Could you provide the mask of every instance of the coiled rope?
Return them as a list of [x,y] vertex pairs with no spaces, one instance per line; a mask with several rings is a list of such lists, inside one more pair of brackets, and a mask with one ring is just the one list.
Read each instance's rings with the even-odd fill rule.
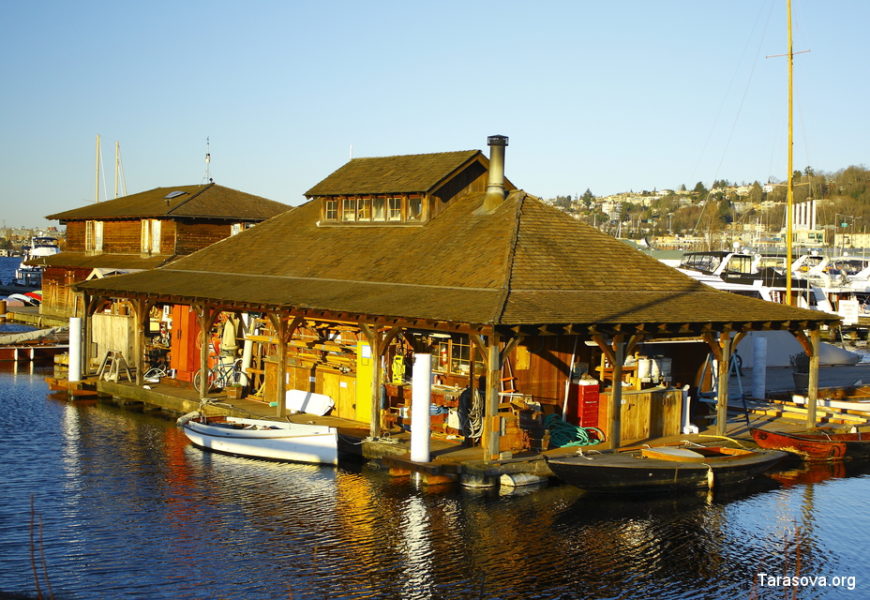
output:
[[[588,446],[598,444],[605,440],[605,434],[599,429],[595,427],[584,427],[576,426],[565,421],[558,415],[554,413],[546,416],[543,423],[545,428],[550,431],[550,447]],[[592,432],[598,437],[591,437]]]

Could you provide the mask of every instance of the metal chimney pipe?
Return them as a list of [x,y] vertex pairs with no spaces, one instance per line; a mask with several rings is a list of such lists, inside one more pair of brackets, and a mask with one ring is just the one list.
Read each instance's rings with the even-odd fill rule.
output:
[[504,199],[504,178],[505,148],[508,144],[508,137],[501,135],[488,136],[488,144],[490,147],[490,158],[486,194],[483,207],[486,211],[491,211],[498,207]]

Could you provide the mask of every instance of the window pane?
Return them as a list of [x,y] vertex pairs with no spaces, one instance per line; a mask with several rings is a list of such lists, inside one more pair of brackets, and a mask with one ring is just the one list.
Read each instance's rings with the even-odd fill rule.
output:
[[388,207],[388,221],[402,221],[402,198],[389,198]]
[[422,221],[422,198],[410,198],[408,201],[408,214],[407,221]]
[[359,199],[357,206],[357,221],[369,221],[371,218],[371,199],[365,198],[367,199]]
[[373,221],[383,221],[386,219],[385,208],[386,203],[384,198],[373,198]]
[[354,221],[356,214],[356,199],[343,199],[342,218],[343,221]]
[[332,221],[333,220],[337,220],[337,202],[334,200],[325,200],[324,209],[324,220]]

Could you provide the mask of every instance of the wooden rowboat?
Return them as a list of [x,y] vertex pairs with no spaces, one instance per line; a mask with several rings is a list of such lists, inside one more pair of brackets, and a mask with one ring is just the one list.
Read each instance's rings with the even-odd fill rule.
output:
[[549,467],[560,480],[588,491],[609,493],[690,491],[726,487],[749,479],[768,469],[787,456],[785,452],[770,450],[751,451],[742,449],[721,447],[705,447],[661,446],[619,451],[610,450],[563,456],[545,456]]
[[232,417],[205,417],[181,418],[179,424],[190,441],[201,449],[248,457],[294,462],[338,465],[338,436],[336,428],[326,426]]
[[754,440],[761,448],[777,449],[786,451],[800,456],[807,461],[835,461],[847,459],[870,459],[870,434],[854,433],[831,433],[819,431],[792,433],[776,432],[758,428],[754,428],[750,430]]

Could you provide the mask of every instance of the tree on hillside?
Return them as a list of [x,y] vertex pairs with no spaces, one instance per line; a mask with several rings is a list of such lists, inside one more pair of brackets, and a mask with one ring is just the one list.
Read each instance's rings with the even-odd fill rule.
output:
[[587,209],[591,207],[594,202],[594,196],[588,187],[582,196],[581,200],[583,204]]
[[708,192],[707,188],[704,186],[703,182],[700,181],[696,183],[692,191],[697,194],[702,199],[707,196]]
[[749,201],[753,203],[759,203],[763,201],[764,193],[759,181],[754,181],[750,189],[749,196]]

